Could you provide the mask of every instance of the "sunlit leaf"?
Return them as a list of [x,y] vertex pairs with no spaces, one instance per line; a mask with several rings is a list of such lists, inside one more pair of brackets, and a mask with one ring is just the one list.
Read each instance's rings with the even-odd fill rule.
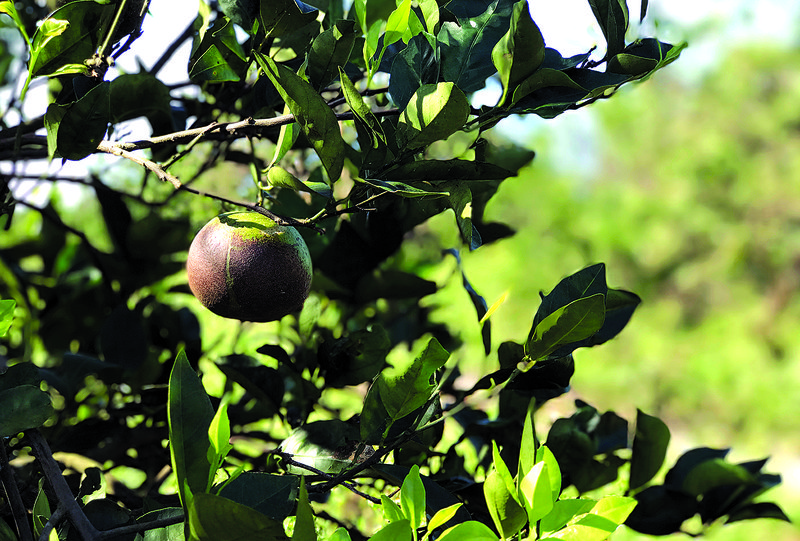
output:
[[188,490],[193,495],[204,492],[207,487],[211,466],[208,459],[209,440],[208,435],[210,425],[214,416],[214,411],[201,381],[189,364],[185,351],[180,351],[177,357],[169,378],[168,406],[169,440],[172,465],[178,480],[179,493],[183,506],[188,506],[189,497]]
[[262,70],[276,88],[298,122],[320,158],[332,182],[340,177],[344,161],[344,144],[337,119],[333,111],[310,84],[288,68],[281,64],[277,64],[268,56],[257,54],[256,58]]

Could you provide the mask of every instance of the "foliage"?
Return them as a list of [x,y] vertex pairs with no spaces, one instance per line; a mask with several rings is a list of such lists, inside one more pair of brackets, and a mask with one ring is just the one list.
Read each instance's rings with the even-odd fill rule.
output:
[[[704,525],[754,518],[787,518],[776,505],[754,500],[780,478],[761,472],[765,461],[730,464],[721,450],[697,449],[684,453],[660,484],[652,484],[665,459],[670,432],[660,420],[639,411],[633,432],[623,418],[578,401],[574,415],[554,422],[541,443],[533,422],[538,407],[567,391],[575,369],[574,350],[603,344],[623,330],[641,301],[635,293],[607,287],[605,264],[593,264],[565,278],[541,299],[526,338],[493,346],[490,308],[462,271],[458,277],[474,307],[485,354],[496,351],[499,367],[466,387],[454,354],[460,346],[459,330],[437,325],[420,301],[441,287],[419,276],[421,268],[460,252],[440,249],[407,263],[402,250],[424,236],[427,221],[451,209],[462,245],[473,251],[514,233],[508,225],[484,221],[484,209],[501,184],[534,157],[519,147],[498,145],[488,131],[506,116],[533,114],[547,119],[610,96],[624,84],[648,77],[677,58],[682,48],[647,38],[626,42],[629,14],[625,2],[589,2],[608,44],[604,55],[566,57],[546,46],[525,0],[380,2],[228,0],[213,6],[200,2],[197,18],[183,37],[193,41],[188,71],[193,92],[180,93],[157,78],[171,47],[153,69],[106,79],[108,67],[138,39],[148,2],[77,0],[47,15],[0,3],[28,48],[27,77],[15,107],[20,108],[30,84],[45,76],[52,84],[51,101],[40,118],[15,125],[3,118],[0,157],[18,163],[55,158],[76,161],[101,153],[127,158],[148,172],[138,185],[94,174],[80,184],[92,193],[76,214],[55,191],[43,207],[13,193],[4,177],[3,221],[11,236],[3,240],[0,321],[9,368],[0,378],[3,483],[7,496],[0,525],[4,538],[281,539],[426,539],[605,539],[623,522],[644,533],[671,534],[697,514]],[[229,323],[204,312],[189,295],[182,264],[192,233],[220,203],[250,209],[302,230],[315,265],[313,292],[302,311],[271,325]],[[146,117],[154,135],[141,141],[113,141],[128,119]],[[469,98],[496,74],[503,91],[496,105],[475,108]],[[81,458],[63,475],[53,455]],[[247,188],[230,181],[232,170],[250,175]],[[347,490],[360,502],[356,519],[348,510]],[[256,203],[237,200],[246,191]],[[195,119],[188,127],[181,110]]]

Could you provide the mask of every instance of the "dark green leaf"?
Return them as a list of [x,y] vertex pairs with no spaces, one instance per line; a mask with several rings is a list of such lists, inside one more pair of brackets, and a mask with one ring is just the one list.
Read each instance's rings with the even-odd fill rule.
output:
[[41,426],[54,412],[49,395],[33,385],[21,385],[0,391],[0,411],[4,412],[0,418],[0,437],[10,437],[25,430]]
[[139,117],[146,117],[151,126],[153,134],[163,134],[172,131],[174,127],[171,106],[171,99],[168,87],[152,75],[145,73],[123,74],[111,81],[110,92],[111,114],[111,122],[116,123]]
[[435,371],[442,367],[450,355],[433,337],[422,352],[411,361],[391,365],[383,370],[369,388],[362,412],[361,421],[361,438],[367,442],[379,441],[388,431],[393,423],[423,406],[431,399],[436,386],[433,380]]
[[201,541],[242,541],[258,539],[265,541],[282,540],[286,538],[282,525],[253,509],[220,496],[206,493],[199,493],[194,495],[187,517],[190,531],[194,539]]
[[[498,106],[506,105],[515,94],[517,87],[540,67],[545,57],[545,50],[543,37],[537,25],[531,18],[527,0],[521,0],[514,4],[509,30],[494,47],[492,53],[492,60],[498,72],[503,89],[503,93],[499,101]],[[516,100],[524,96],[520,95]]]
[[748,484],[754,482],[753,475],[740,465],[730,463],[721,458],[712,458],[696,465],[689,471],[681,487],[686,492],[694,496],[699,496],[705,494],[713,488],[724,486],[732,486]]
[[667,535],[680,531],[684,521],[695,515],[698,511],[698,503],[696,499],[681,491],[672,489],[666,486],[659,485],[649,487],[635,495],[638,505],[626,520],[625,525],[638,532],[651,535]]
[[450,160],[423,160],[411,162],[389,170],[383,176],[386,180],[407,182],[416,181],[434,182],[465,181],[478,181],[503,180],[514,175],[512,171],[492,163],[456,159]]
[[246,506],[252,508],[277,521],[281,522],[287,517],[293,514],[296,500],[299,489],[300,479],[295,476],[279,475],[256,472],[244,472],[222,488],[219,495]]
[[668,444],[670,439],[670,432],[665,423],[656,417],[645,414],[642,410],[637,410],[636,431],[632,446],[632,454],[630,464],[630,471],[629,490],[635,490],[651,480],[661,467],[665,458]]
[[578,299],[601,293],[605,295],[608,291],[605,275],[605,265],[601,263],[587,267],[576,273],[561,280],[549,294],[542,296],[542,302],[535,315],[531,332],[528,339],[530,339],[536,326],[545,318],[558,309]]
[[22,385],[38,385],[42,379],[39,368],[31,362],[21,362],[5,369],[0,375],[0,391],[10,389]]
[[436,61],[436,53],[424,36],[418,35],[412,38],[404,49],[393,58],[390,71],[389,93],[398,109],[405,109],[414,93],[423,85],[436,83],[438,76],[438,70],[439,66]]
[[[130,524],[134,521],[133,520],[130,513],[113,500],[105,498],[91,500],[83,506],[83,510],[86,516],[92,524],[99,530],[103,531]],[[134,536],[132,534],[127,538],[132,541]]]
[[726,523],[763,518],[770,518],[780,520],[787,522],[792,522],[789,518],[778,505],[770,502],[758,502],[742,507],[728,517]]
[[[143,541],[181,541],[185,540],[184,525],[183,521],[165,527],[147,530],[143,534]],[[172,507],[149,512],[143,515],[137,519],[137,523],[145,523],[157,520],[177,518],[183,516],[183,509]]]
[[48,136],[48,152],[52,155],[56,155],[69,160],[81,160],[95,151],[105,135],[111,118],[110,109],[110,83],[103,82],[93,88],[77,101],[67,105],[50,104],[45,115],[45,124]]
[[374,114],[343,69],[339,68],[340,81],[343,94],[354,116],[354,121],[357,132],[358,142],[362,155],[361,172],[376,167],[380,167],[384,165],[387,152],[387,143],[386,136],[380,122]]
[[514,3],[513,0],[493,0],[487,5],[483,2],[471,2],[453,3],[447,7],[457,18],[457,22],[445,21],[437,35],[441,57],[441,76],[443,80],[455,83],[465,93],[473,92],[482,88],[487,78],[493,74],[496,70],[492,62],[492,49],[508,30]]
[[308,54],[308,62],[307,73],[310,83],[318,90],[324,89],[338,74],[340,69],[347,63],[351,55],[356,36],[354,21],[340,20],[319,35],[314,41]]
[[627,4],[626,0],[589,0],[589,3],[605,37],[607,42],[607,58],[611,58],[624,49],[625,45],[625,35],[628,29],[629,19]]
[[337,340],[330,339],[321,344],[318,353],[318,361],[320,366],[324,371],[326,386],[338,388],[348,385],[356,385],[372,380],[386,365],[385,359],[392,346],[389,336],[384,328],[379,325],[373,325],[369,330],[365,329],[353,332]]
[[264,34],[268,37],[277,38],[283,37],[305,26],[315,22],[317,15],[316,11],[303,12],[294,0],[261,0],[258,19],[261,26],[259,32]]
[[193,81],[198,82],[218,83],[228,81],[238,81],[243,78],[247,69],[246,55],[242,47],[237,41],[234,27],[230,21],[225,19],[217,19],[209,29],[199,34],[195,41],[189,63],[189,76]]
[[258,10],[258,0],[219,0],[219,5],[224,15],[230,19],[245,30],[250,32],[253,26]]
[[337,119],[333,111],[310,84],[285,66],[276,63],[266,55],[256,54],[260,67],[276,88],[287,105],[315,150],[327,172],[332,183],[340,177],[344,161],[344,144]]
[[686,452],[678,459],[673,467],[666,473],[664,484],[672,488],[681,490],[691,471],[698,465],[706,461],[716,459],[724,459],[729,452],[729,449],[696,448]]
[[208,453],[210,444],[208,434],[209,427],[214,416],[214,411],[200,379],[189,364],[186,354],[182,350],[177,357],[169,377],[168,412],[170,452],[173,470],[176,474],[181,501],[185,508],[189,506],[190,494],[196,496],[205,491],[211,474]]

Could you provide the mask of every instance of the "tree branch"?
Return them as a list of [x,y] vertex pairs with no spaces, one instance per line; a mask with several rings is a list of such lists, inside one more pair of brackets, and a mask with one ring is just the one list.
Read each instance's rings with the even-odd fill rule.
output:
[[42,435],[37,429],[26,432],[34,454],[37,457],[43,473],[56,495],[59,508],[64,507],[64,511],[72,524],[85,541],[97,539],[100,533],[88,519],[80,507],[66,482],[58,465],[54,459],[47,443]]

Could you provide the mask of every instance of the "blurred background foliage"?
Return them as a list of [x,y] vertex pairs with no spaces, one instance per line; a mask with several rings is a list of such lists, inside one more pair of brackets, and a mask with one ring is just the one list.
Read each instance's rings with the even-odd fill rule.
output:
[[[794,521],[800,514],[800,433],[798,429],[800,374],[800,187],[800,53],[796,48],[764,45],[733,49],[714,69],[696,81],[681,80],[673,69],[653,77],[658,80],[621,91],[621,95],[575,115],[586,115],[591,121],[556,139],[549,126],[530,128],[528,145],[537,151],[537,159],[515,179],[505,182],[487,208],[487,220],[502,219],[517,230],[516,235],[462,256],[464,268],[474,286],[491,302],[508,292],[505,302],[492,318],[494,339],[500,341],[523,335],[541,286],[557,280],[562,272],[595,261],[607,262],[610,284],[636,291],[644,300],[627,330],[604,347],[577,353],[572,395],[628,415],[638,407],[663,417],[673,432],[672,453],[687,445],[727,446],[735,441],[734,452],[772,454],[771,465],[785,475],[781,498]],[[795,526],[773,523],[732,526],[711,539],[754,539],[771,532],[778,539],[800,539]],[[440,298],[435,316],[444,321],[468,310],[454,287],[448,300]],[[571,395],[552,402],[568,407]],[[464,304],[464,310],[453,310],[455,303]]]
[[[535,161],[516,178],[505,181],[487,207],[486,221],[502,221],[517,230],[516,235],[462,255],[462,268],[441,250],[459,244],[451,211],[421,226],[390,263],[436,281],[443,289],[423,300],[436,320],[461,331],[462,377],[475,379],[496,368],[496,355],[485,359],[473,309],[461,285],[461,270],[490,304],[508,294],[492,318],[493,344],[526,336],[540,291],[586,264],[606,262],[611,286],[635,291],[644,301],[625,332],[602,348],[577,352],[572,393],[551,402],[538,423],[568,412],[575,397],[632,418],[637,407],[663,418],[673,431],[672,458],[690,446],[734,447],[734,459],[772,454],[771,470],[783,473],[783,483],[772,495],[795,522],[800,521],[800,398],[800,105],[800,49],[791,46],[742,44],[721,54],[716,66],[691,79],[680,77],[683,61],[655,77],[656,81],[620,91],[623,95],[551,121],[511,119],[500,132],[538,152]],[[168,261],[148,261],[146,246],[131,245],[143,269],[163,274],[161,281],[140,292],[139,302],[148,317],[166,301],[176,311],[164,312],[159,329],[147,327],[143,332],[160,333],[166,356],[176,340],[186,341],[195,325],[187,307],[199,318],[205,357],[250,350],[287,334],[277,323],[262,327],[223,321],[203,312],[188,293],[172,286],[185,282],[180,269],[192,234],[219,209],[215,203],[185,194],[171,196],[167,188],[149,183],[142,197],[169,201],[159,211],[173,222],[159,224],[148,218],[149,206],[128,200],[134,222],[163,228]],[[20,207],[14,217],[14,230],[0,234],[0,249],[30,250],[20,261],[57,286],[60,265],[95,256],[80,242]],[[89,179],[86,186],[69,185],[69,197],[43,193],[48,187],[22,186],[23,193],[58,207],[60,216],[85,233],[98,251],[111,250],[115,232],[106,230],[100,209],[85,206],[96,196]],[[183,165],[182,179],[197,176],[196,186],[224,195],[246,196],[252,189],[246,165],[206,169],[214,156],[195,155]],[[709,539],[800,539],[795,525],[759,520],[710,532]],[[131,166],[111,166],[108,159],[93,166],[111,186],[136,188],[142,172]],[[77,329],[61,329],[50,338],[64,337],[63,350],[78,352]],[[22,329],[14,328],[8,347],[29,348],[32,358],[45,350],[40,345],[21,343]],[[60,257],[48,262],[35,256],[46,242],[63,244]],[[560,125],[572,122],[580,116],[582,130],[563,137],[553,136]],[[99,329],[103,323],[75,317],[76,328]],[[0,278],[10,287],[9,269],[0,268]],[[614,539],[640,538],[630,532],[618,532]],[[243,178],[239,187],[220,181],[234,177]],[[88,274],[82,279],[100,282],[100,277]],[[141,283],[160,278],[147,274]]]

